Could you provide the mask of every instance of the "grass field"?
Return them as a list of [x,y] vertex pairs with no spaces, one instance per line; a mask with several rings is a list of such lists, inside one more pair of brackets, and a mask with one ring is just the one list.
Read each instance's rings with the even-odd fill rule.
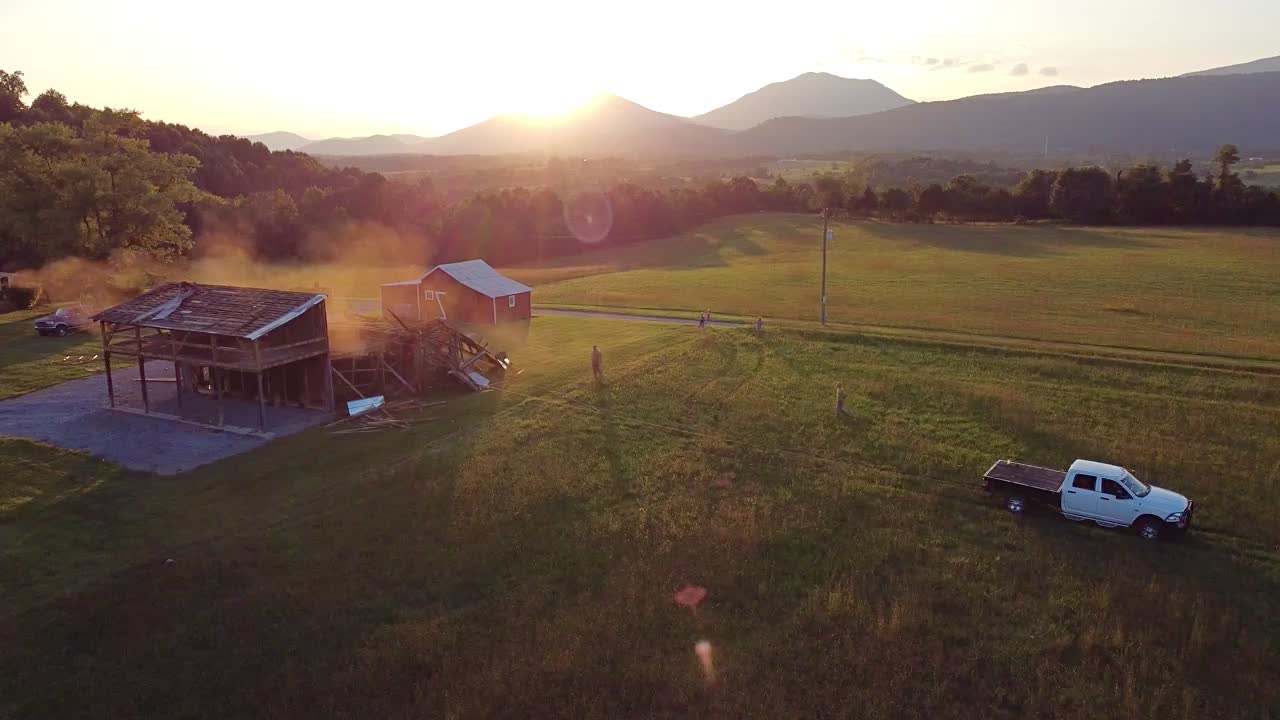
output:
[[[0,446],[0,717],[814,717],[919,718],[1273,717],[1280,713],[1280,525],[1280,377],[800,330],[750,333],[564,318],[537,318],[506,391],[454,397],[414,430],[353,437],[309,432],[174,479],[130,474],[72,454],[10,439]],[[1145,478],[1187,493],[1200,503],[1199,529],[1180,543],[1159,544],[1047,516],[1011,517],[979,489],[980,473],[998,456],[1062,465],[1079,456],[1122,462]],[[698,640],[711,642],[719,682],[707,686],[692,650]],[[609,385],[596,388],[585,371],[592,343],[604,350]],[[710,592],[695,615],[670,599],[687,582]],[[830,417],[834,383],[848,388],[850,418]]]
[[1273,188],[1280,187],[1280,164],[1268,164],[1258,167],[1251,167],[1242,171],[1244,177],[1247,184],[1254,185],[1259,185],[1268,188]]
[[[863,222],[835,224],[828,260],[828,318],[834,322],[943,330],[954,332],[1249,357],[1280,358],[1280,334],[1275,330],[1280,313],[1280,236],[1276,230],[1069,227],[990,225],[916,225]],[[724,219],[684,236],[588,253],[510,272],[535,288],[536,302],[695,312],[704,308],[723,313],[816,321],[818,315],[821,220],[801,215],[756,215]]]
[[[93,332],[77,332],[64,337],[41,337],[36,335],[33,328],[35,318],[48,314],[54,309],[45,307],[40,309],[0,314],[0,400],[66,381],[85,377],[101,370],[101,361],[91,361],[92,356],[101,352],[101,342],[95,326]],[[77,360],[84,355],[85,361]]]

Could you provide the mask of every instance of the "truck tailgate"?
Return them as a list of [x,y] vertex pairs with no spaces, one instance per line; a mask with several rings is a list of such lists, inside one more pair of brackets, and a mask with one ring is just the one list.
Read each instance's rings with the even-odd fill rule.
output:
[[999,460],[984,474],[984,479],[1024,486],[1054,493],[1058,492],[1067,474],[1058,470],[1003,460]]

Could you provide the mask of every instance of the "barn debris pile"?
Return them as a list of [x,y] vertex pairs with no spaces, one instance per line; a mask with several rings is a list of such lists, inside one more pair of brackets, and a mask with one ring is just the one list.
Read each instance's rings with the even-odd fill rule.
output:
[[377,396],[422,395],[441,375],[447,375],[472,391],[487,390],[496,377],[510,367],[510,360],[505,353],[491,351],[482,339],[471,335],[444,319],[405,323],[389,310],[384,318],[352,318],[336,328],[344,339],[332,356],[332,368],[338,388],[347,395],[362,399]]
[[347,402],[348,416],[327,425],[331,434],[339,435],[371,433],[394,429],[405,429],[423,423],[434,421],[436,417],[403,417],[407,414],[419,412],[424,409],[445,404],[445,401],[427,402],[410,399],[387,403],[383,395],[370,398]]

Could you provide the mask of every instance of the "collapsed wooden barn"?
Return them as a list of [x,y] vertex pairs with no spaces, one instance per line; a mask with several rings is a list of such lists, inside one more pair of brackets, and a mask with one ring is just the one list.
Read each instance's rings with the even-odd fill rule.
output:
[[144,413],[153,414],[148,397],[146,361],[168,361],[173,363],[178,407],[182,406],[183,392],[205,392],[217,399],[218,427],[223,425],[223,398],[228,396],[257,401],[259,429],[266,430],[267,404],[283,404],[332,412],[334,404],[325,295],[264,289],[183,283],[167,283],[91,317],[101,325],[109,404],[117,406],[110,366],[115,356],[137,359]]

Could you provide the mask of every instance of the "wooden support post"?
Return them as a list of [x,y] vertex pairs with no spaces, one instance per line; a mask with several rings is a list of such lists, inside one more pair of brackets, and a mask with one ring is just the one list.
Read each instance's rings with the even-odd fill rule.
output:
[[310,365],[313,364],[311,359],[307,359],[302,362],[303,375],[302,380],[302,389],[299,406],[306,408],[310,398],[309,391],[309,385]]
[[177,343],[174,331],[169,332],[174,363],[176,400],[178,409],[182,407],[182,377],[181,366],[178,360],[178,352]]
[[332,378],[334,371],[332,367],[328,339],[327,307],[321,304],[319,312],[322,320],[322,329],[326,352],[321,358],[322,365],[331,371],[323,374],[324,392],[325,396],[324,401],[330,412],[336,413],[336,400]]
[[[210,365],[209,372],[214,382],[214,396],[218,402],[218,427],[223,427],[223,379],[219,370],[218,365]],[[218,363],[218,337],[214,334],[210,334],[209,339],[209,345],[212,349],[208,352],[211,363]]]
[[181,408],[183,404],[182,391],[182,372],[180,363],[176,359],[174,363],[175,381],[175,387],[177,407]]
[[106,322],[100,322],[100,329],[102,334],[103,348],[103,355],[107,384],[109,403],[109,407],[115,408],[113,381],[112,376],[109,343],[110,335],[108,332]]
[[145,358],[142,349],[141,329],[140,326],[135,326],[135,338],[137,342],[138,350],[138,365],[142,396],[144,407],[144,413],[149,413],[149,400],[147,384],[145,372]]
[[224,426],[224,416],[222,378],[221,369],[213,365],[211,370],[218,412],[218,423],[219,427]]
[[260,430],[265,431],[265,400],[263,382],[263,371],[261,365],[260,342],[255,340],[253,344],[255,361],[257,384],[259,412],[259,420]]

